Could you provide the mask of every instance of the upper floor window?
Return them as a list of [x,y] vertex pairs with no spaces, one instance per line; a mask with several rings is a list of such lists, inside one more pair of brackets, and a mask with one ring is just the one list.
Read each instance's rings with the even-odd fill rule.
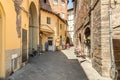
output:
[[44,0],[44,3],[47,3],[47,0]]
[[49,17],[47,17],[47,24],[50,24],[51,22],[51,18]]
[[53,3],[57,5],[58,4],[58,0],[53,0]]
[[61,17],[64,19],[65,18],[65,14],[63,13],[62,12]]
[[60,24],[60,30],[62,30],[62,24]]
[[61,5],[64,6],[65,6],[65,0],[61,0]]

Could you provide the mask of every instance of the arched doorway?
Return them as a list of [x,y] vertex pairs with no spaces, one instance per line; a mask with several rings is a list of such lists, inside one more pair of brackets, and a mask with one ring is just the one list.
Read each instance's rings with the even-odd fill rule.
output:
[[[4,57],[5,57],[4,54],[5,56],[4,51],[4,34],[3,33],[4,29],[2,29],[5,27],[4,24],[3,25],[4,21],[4,12],[0,3],[0,80],[4,78],[5,76],[5,64],[4,60],[5,62]],[[4,26],[4,27],[3,27],[3,26]]]
[[[2,53],[2,15],[0,10],[0,65],[2,62],[1,57],[3,56],[1,55]],[[0,66],[0,73],[1,71],[1,64]],[[1,76],[1,72],[0,74]]]
[[37,10],[35,4],[32,2],[29,9],[30,16],[29,19],[29,54],[32,54],[32,49],[33,49],[37,50],[38,40],[39,35],[38,34],[39,29],[38,26],[37,12]]
[[86,56],[91,57],[90,51],[91,47],[90,41],[91,43],[90,38],[90,28],[88,26],[85,30],[84,35],[85,35],[84,48],[84,54],[85,52]]

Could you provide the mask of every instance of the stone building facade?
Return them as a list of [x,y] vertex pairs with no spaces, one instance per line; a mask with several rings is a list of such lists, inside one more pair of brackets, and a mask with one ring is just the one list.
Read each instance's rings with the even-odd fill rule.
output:
[[48,10],[60,15],[63,19],[67,20],[67,6],[68,0],[41,0],[41,8]]
[[75,32],[75,36],[74,34],[75,38],[75,42],[77,48],[79,45],[82,49],[82,51],[87,55],[85,56],[91,57],[90,50],[90,39],[91,41],[90,36],[91,29],[90,24],[90,12],[89,14],[90,8],[90,1],[84,0],[76,0],[74,3],[74,11],[75,15],[74,13],[75,17],[75,21],[74,22],[75,26],[75,30],[74,28]]
[[[91,46],[90,51],[91,59],[93,67],[103,76],[111,77],[110,76],[111,67],[112,65],[111,60],[114,59],[115,61],[116,68],[119,74],[119,68],[120,70],[119,63],[120,65],[119,58],[120,57],[119,55],[120,47],[118,46],[119,44],[119,35],[120,37],[119,27],[120,23],[117,21],[120,21],[120,7],[119,5],[120,1],[118,0],[90,0],[92,1],[84,0],[72,0],[74,1],[75,9],[75,27],[76,43],[79,43],[76,41],[81,41],[81,45],[83,44],[81,39],[85,37],[79,37],[79,33],[82,31],[85,31],[82,29],[85,29],[86,26],[90,26],[90,42]],[[110,42],[110,20],[113,20],[112,21],[111,25],[113,29],[112,33],[113,32],[112,38],[113,42],[113,51],[114,55],[112,57],[110,50],[111,50],[110,45],[111,45]],[[111,3],[112,9],[112,14],[109,14],[110,7],[109,6],[110,2]],[[87,25],[83,28],[80,25],[84,26],[84,24]],[[89,2],[87,3],[87,5],[85,1]],[[78,9],[82,7],[82,11],[81,9]],[[87,16],[89,17],[87,21]],[[84,46],[81,47],[84,49]],[[87,8],[88,6],[88,10],[86,10]],[[110,18],[110,16],[112,16],[111,19]],[[85,36],[83,35],[81,34],[81,36]],[[79,4],[80,2],[81,4],[81,5]],[[86,7],[86,9],[83,8]],[[88,24],[85,23],[89,22],[88,23]],[[114,76],[113,74],[112,77]],[[82,3],[83,2],[85,3]]]
[[[9,75],[10,75],[22,67],[27,61],[28,63],[29,56],[27,55],[31,52],[32,48],[33,48],[37,49],[37,45],[39,44],[39,11],[39,6],[38,2],[39,0],[4,0],[0,0],[0,80],[8,80]],[[31,40],[34,39],[34,41]]]
[[74,40],[73,42],[74,38],[74,12],[73,8],[69,9],[68,10],[68,21],[67,19],[68,23],[68,30],[67,30],[69,35],[70,41],[70,45],[74,45]]

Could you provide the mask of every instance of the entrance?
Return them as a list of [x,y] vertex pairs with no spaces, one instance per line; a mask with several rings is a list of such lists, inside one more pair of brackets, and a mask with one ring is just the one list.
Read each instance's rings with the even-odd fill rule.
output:
[[27,60],[27,30],[23,29],[22,30],[22,62],[26,62]]
[[90,28],[86,28],[84,35],[85,33],[85,39],[84,50],[85,54],[89,57],[91,57],[90,52],[91,45],[90,44]]
[[53,51],[54,46],[53,45],[53,37],[48,37],[48,49],[49,51]]
[[33,48],[35,50],[37,50],[38,41],[39,35],[38,36],[39,32],[38,34],[39,29],[38,24],[37,13],[36,8],[34,3],[32,2],[29,9],[30,14],[29,21],[29,54],[33,54],[32,53]]

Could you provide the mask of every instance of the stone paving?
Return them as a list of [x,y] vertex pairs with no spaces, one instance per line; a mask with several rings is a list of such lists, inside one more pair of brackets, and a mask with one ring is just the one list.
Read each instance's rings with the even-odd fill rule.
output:
[[11,76],[11,79],[16,80],[111,80],[107,78],[103,78],[91,67],[91,63],[89,61],[81,59],[82,58],[76,58],[76,57],[73,52],[73,48],[69,48],[71,49],[64,50],[60,52],[46,52],[38,56],[37,56],[30,58],[30,60],[28,64],[20,70],[16,72],[16,73]]

